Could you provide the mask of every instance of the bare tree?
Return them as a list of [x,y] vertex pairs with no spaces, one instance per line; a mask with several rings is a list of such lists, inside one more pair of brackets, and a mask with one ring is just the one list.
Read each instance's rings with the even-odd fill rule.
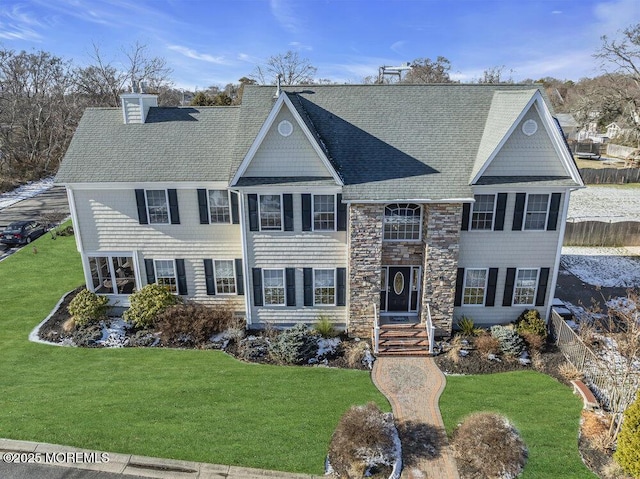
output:
[[[159,101],[160,105],[171,104],[178,104],[178,96],[172,93],[172,84],[170,77],[172,70],[168,67],[164,58],[148,56],[146,45],[137,42],[127,48],[122,49],[123,59],[118,63],[106,60],[97,45],[93,44],[92,62],[89,66],[77,69],[77,90],[91,106],[111,106],[116,107],[120,105],[119,95],[127,91],[137,91],[140,80],[144,81],[149,92],[159,93]],[[118,69],[117,64],[124,65]]]
[[402,83],[454,83],[455,81],[450,78],[451,62],[446,58],[442,56],[438,56],[436,60],[432,60],[429,58],[419,58],[411,62],[411,70],[409,70],[402,81]]
[[482,77],[478,79],[478,83],[483,84],[496,84],[505,83],[512,84],[513,80],[511,76],[513,70],[509,69],[509,77],[505,78],[503,74],[506,67],[504,65],[500,66],[495,66],[485,69]]
[[269,57],[264,65],[259,65],[249,77],[260,84],[275,84],[277,80],[278,75],[281,75],[282,83],[286,85],[311,84],[314,82],[314,76],[317,72],[317,68],[313,66],[307,58],[301,58],[297,52],[291,50],[283,54],[279,54]]

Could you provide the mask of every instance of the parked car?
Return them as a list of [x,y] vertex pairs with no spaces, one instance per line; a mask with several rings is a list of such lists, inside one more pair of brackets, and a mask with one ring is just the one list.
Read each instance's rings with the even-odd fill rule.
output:
[[9,244],[27,244],[41,236],[47,231],[44,225],[34,220],[27,220],[25,221],[19,221],[9,224],[0,234],[0,243]]

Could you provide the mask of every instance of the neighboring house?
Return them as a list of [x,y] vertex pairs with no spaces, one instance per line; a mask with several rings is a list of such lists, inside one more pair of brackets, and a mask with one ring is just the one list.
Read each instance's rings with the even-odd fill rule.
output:
[[606,137],[610,139],[612,139],[619,135],[623,130],[617,123],[613,122],[606,126]]
[[208,304],[230,301],[251,327],[285,326],[326,317],[352,335],[369,337],[375,320],[374,306],[383,321],[425,322],[429,310],[439,335],[449,335],[456,320],[465,315],[483,326],[513,321],[525,309],[536,308],[547,318],[553,298],[570,192],[584,184],[540,90],[527,85],[444,85],[346,85],[286,87],[246,86],[241,107],[156,108],[154,95],[123,94],[123,109],[91,108],[84,113],[58,174],[57,183],[66,185],[88,289],[107,295],[113,304],[128,305],[128,294],[148,283],[161,283],[185,298]]

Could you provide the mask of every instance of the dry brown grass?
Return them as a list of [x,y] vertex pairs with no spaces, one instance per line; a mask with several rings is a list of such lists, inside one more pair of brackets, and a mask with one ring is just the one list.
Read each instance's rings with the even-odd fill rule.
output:
[[568,381],[577,380],[582,380],[584,377],[583,373],[572,364],[568,361],[558,366],[558,372],[562,377]]
[[344,357],[347,367],[356,369],[362,367],[364,358],[366,353],[369,349],[369,345],[364,341],[347,341],[342,343],[343,353],[344,351]]
[[584,437],[589,440],[603,433],[608,433],[611,419],[601,414],[598,414],[592,411],[586,411],[582,411],[582,420],[581,431]]
[[521,334],[527,345],[530,352],[532,353],[536,352],[540,352],[545,344],[546,339],[538,334],[530,332],[526,332]]
[[485,356],[489,354],[498,354],[500,351],[500,344],[498,340],[489,334],[485,333],[474,339],[474,344],[477,350]]
[[453,362],[457,364],[461,359],[460,352],[463,348],[463,338],[459,335],[454,336],[449,344],[449,349],[446,354],[447,358]]
[[71,317],[65,321],[64,322],[62,326],[63,331],[67,333],[69,333],[76,329],[76,324],[74,319],[75,318]]
[[514,477],[519,474],[526,462],[527,454],[524,443],[516,431],[505,418],[494,413],[481,412],[470,415],[464,421],[455,431],[453,439],[453,446],[459,469],[462,478],[496,478],[505,476]]

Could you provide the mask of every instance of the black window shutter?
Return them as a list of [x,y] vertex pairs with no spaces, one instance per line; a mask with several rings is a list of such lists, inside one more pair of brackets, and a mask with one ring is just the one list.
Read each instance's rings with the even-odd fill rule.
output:
[[463,203],[462,221],[461,230],[464,231],[468,231],[469,229],[469,220],[471,208],[471,204],[469,203]]
[[206,283],[206,287],[207,295],[216,295],[215,280],[213,261],[210,259],[204,259],[204,266]]
[[494,225],[494,231],[503,231],[504,227],[505,213],[506,209],[507,197],[507,193],[500,193],[497,195],[496,214]]
[[524,193],[517,193],[516,197],[512,229],[514,231],[518,231],[522,230],[524,213],[526,194]]
[[336,198],[337,204],[337,231],[346,231],[347,227],[347,204],[342,202],[342,195],[338,194]]
[[498,268],[490,268],[488,278],[486,295],[485,306],[494,306],[495,304],[496,286],[497,282]]
[[209,224],[209,216],[207,196],[207,189],[197,189],[197,193],[199,210],[200,224]]
[[296,306],[296,301],[295,278],[295,268],[285,268],[286,293],[286,306]]
[[336,306],[346,306],[346,268],[337,268],[336,273],[337,278],[336,283],[337,283]]
[[312,222],[311,217],[312,219],[311,204],[311,194],[301,194],[302,210],[302,231],[312,231]]
[[258,212],[258,203],[257,194],[247,194],[248,201],[249,213],[249,227],[250,231],[259,231]]
[[253,283],[254,305],[257,306],[263,306],[262,283],[262,273],[260,268],[252,268]]
[[187,295],[187,285],[185,268],[184,259],[176,259],[175,261],[177,273],[178,289],[178,295]]
[[550,268],[541,268],[539,275],[538,286],[535,305],[538,306],[543,306],[545,302],[546,293],[548,280],[549,276]]
[[455,289],[454,306],[462,306],[462,298],[464,278],[464,268],[458,268],[457,270],[456,285]]
[[232,223],[235,224],[239,224],[240,220],[239,214],[238,195],[237,193],[231,191],[230,195],[231,217]]
[[147,284],[154,284],[156,283],[155,272],[154,263],[153,259],[145,259],[145,269],[147,280]]
[[550,207],[547,228],[548,231],[555,231],[557,227],[557,223],[559,214],[560,203],[561,197],[561,193],[553,193],[551,197]]
[[502,306],[511,306],[512,304],[514,287],[516,272],[516,268],[507,268],[507,270]]
[[178,205],[177,193],[176,189],[168,189],[168,194],[171,224],[180,224],[179,210]]
[[145,191],[142,189],[136,189],[135,192],[139,220],[139,224],[148,224],[148,220],[146,204]]
[[293,231],[294,227],[293,208],[293,203],[292,194],[283,194],[284,221],[284,231]]
[[234,260],[235,264],[236,283],[236,287],[237,295],[244,295],[244,277],[243,262],[241,258],[239,258]]
[[312,268],[303,268],[304,290],[304,306],[313,306],[313,272]]

